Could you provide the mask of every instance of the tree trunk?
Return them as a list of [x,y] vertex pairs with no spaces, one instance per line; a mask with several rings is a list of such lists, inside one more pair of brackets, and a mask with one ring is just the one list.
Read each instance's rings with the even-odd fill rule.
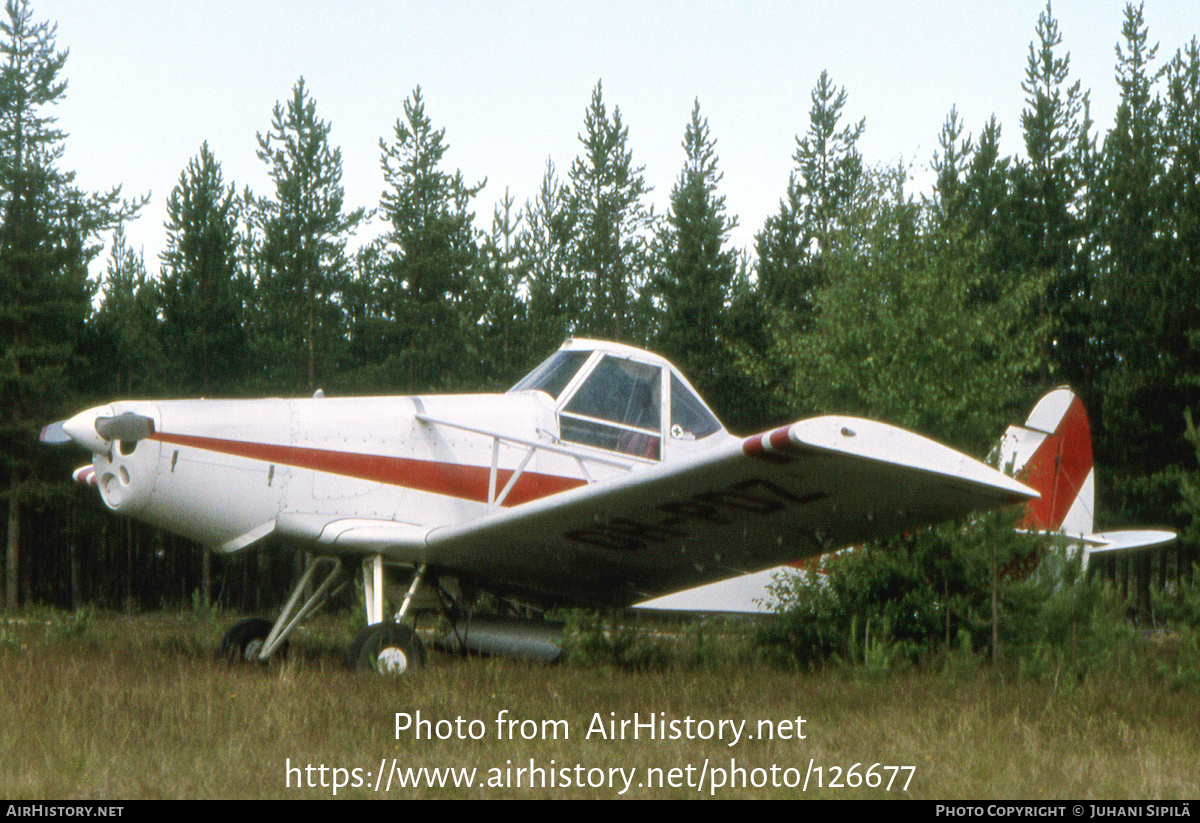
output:
[[14,476],[11,481],[7,535],[5,589],[5,603],[8,608],[16,608],[18,604],[18,579],[20,535],[20,507],[18,497],[19,480]]

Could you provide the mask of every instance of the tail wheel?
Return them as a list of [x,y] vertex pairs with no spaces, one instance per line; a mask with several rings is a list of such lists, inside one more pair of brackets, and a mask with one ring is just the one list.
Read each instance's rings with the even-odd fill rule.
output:
[[[264,618],[247,618],[236,623],[227,630],[222,639],[219,649],[219,656],[230,662],[260,662],[259,656],[273,627],[272,621]],[[282,657],[286,655],[288,646],[285,641],[279,648],[277,654]]]
[[386,674],[400,675],[423,667],[426,659],[424,646],[420,638],[412,628],[402,624],[391,622],[372,624],[358,634],[350,646],[347,661],[350,667],[365,670],[372,670]]

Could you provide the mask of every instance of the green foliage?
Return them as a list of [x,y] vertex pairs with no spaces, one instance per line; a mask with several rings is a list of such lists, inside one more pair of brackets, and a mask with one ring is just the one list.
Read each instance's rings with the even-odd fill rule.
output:
[[48,642],[55,642],[63,640],[77,640],[85,638],[95,622],[95,610],[89,606],[67,614],[57,611],[51,612],[50,618],[46,625],[45,637]]
[[571,231],[570,190],[558,181],[554,164],[548,161],[541,185],[534,200],[526,203],[519,245],[525,277],[529,351],[551,351],[569,334],[583,312],[584,302],[579,283],[570,270],[569,260]]
[[[780,604],[776,620],[761,627],[755,639],[765,658],[779,665],[816,669],[833,664],[875,678],[912,663],[931,664],[950,675],[973,675],[989,657],[1059,691],[1071,692],[1099,678],[1127,677],[1138,681],[1150,674],[1176,690],[1200,685],[1200,592],[1190,586],[1156,598],[1155,613],[1168,630],[1145,634],[1128,619],[1126,603],[1113,586],[1095,579],[1081,579],[1078,554],[1069,546],[1045,549],[1045,538],[1014,532],[1011,515],[992,515],[961,526],[931,528],[889,547],[875,544],[825,558],[820,577],[812,571],[778,580],[773,591]],[[992,580],[996,580],[997,625],[991,626]],[[990,636],[998,639],[1000,656],[992,642],[979,641]]]
[[710,136],[707,119],[702,118],[697,100],[683,140],[686,162],[671,193],[671,208],[659,231],[656,271],[652,286],[661,307],[657,341],[658,350],[676,364],[711,405],[721,406],[726,395],[736,394],[736,378],[728,372],[731,329],[727,312],[738,271],[738,257],[727,245],[730,233],[737,225],[737,220],[725,214],[725,198],[716,192],[723,175],[718,170],[714,139]]
[[381,197],[380,212],[390,227],[382,247],[370,260],[374,264],[360,292],[368,302],[354,332],[356,358],[364,364],[369,379],[408,389],[454,386],[475,373],[480,341],[474,336],[482,298],[476,276],[479,259],[478,236],[470,203],[487,181],[469,187],[460,172],[450,173],[440,167],[448,147],[443,129],[435,129],[425,109],[425,101],[418,86],[404,104],[404,118],[396,121],[393,144],[380,140],[381,162],[387,188]]
[[804,327],[784,315],[772,326],[772,360],[785,366],[786,378],[774,387],[781,402],[803,412],[844,412],[881,419],[930,434],[973,453],[982,453],[1026,399],[1028,379],[1040,369],[1046,327],[1024,308],[1037,299],[1043,284],[1036,277],[1010,278],[992,288],[993,279],[981,260],[979,247],[955,231],[926,227],[920,207],[903,194],[903,170],[867,175],[866,194],[855,218],[867,245],[861,253],[828,256],[825,267],[829,283],[815,295],[813,317]]
[[796,317],[796,327],[806,331],[809,318],[817,311],[815,296],[828,281],[825,265],[826,257],[855,246],[855,234],[860,225],[856,218],[864,178],[863,161],[856,145],[865,128],[865,121],[842,127],[841,120],[847,97],[845,88],[835,87],[824,71],[812,92],[808,131],[803,139],[796,137],[795,165],[777,215],[769,217],[756,239],[758,274],[766,299]]
[[1110,676],[1122,671],[1130,671],[1135,659],[1136,631],[1125,615],[1124,603],[1110,585],[1080,579],[1078,558],[1059,552],[1050,552],[1030,577],[1012,584],[1005,590],[1006,610],[1011,617],[1002,626],[1006,652],[1026,675],[1063,687],[1075,685],[1091,676]]
[[243,323],[243,301],[238,286],[238,205],[234,185],[226,186],[220,166],[205,141],[198,156],[191,160],[167,200],[167,247],[162,256],[163,337],[168,356],[177,366],[175,390],[208,395],[232,392],[246,372],[249,359],[246,333]]
[[586,667],[609,666],[639,670],[663,668],[668,656],[662,642],[638,631],[636,627],[618,620],[612,613],[605,614],[588,610],[574,609],[566,612],[562,652],[562,659],[566,664]]
[[222,617],[222,611],[219,603],[211,600],[205,597],[203,591],[199,588],[192,590],[191,601],[191,611],[199,620],[214,623]]
[[[1174,476],[1183,471],[1180,460],[1185,411],[1200,404],[1200,306],[1194,298],[1200,288],[1200,189],[1199,117],[1200,52],[1194,44],[1164,67],[1155,67],[1156,47],[1152,46],[1140,8],[1127,6],[1115,71],[1121,96],[1113,127],[1104,140],[1094,192],[1096,221],[1095,287],[1097,360],[1102,367],[1096,384],[1103,411],[1096,444],[1097,459],[1112,467],[1112,480],[1107,505],[1126,521],[1161,522],[1168,519],[1176,502]],[[1168,82],[1165,99],[1158,91],[1163,78]]]
[[912,663],[959,644],[959,656],[965,663],[976,650],[970,640],[991,636],[993,590],[1003,582],[1005,571],[1017,569],[1038,549],[1034,538],[1014,531],[1015,512],[999,512],[972,518],[969,522],[928,528],[895,540],[867,544],[822,558],[821,573],[811,570],[778,578],[771,589],[778,603],[777,620],[762,627],[757,640],[770,659],[811,669],[832,661],[865,666],[869,672],[880,673],[895,668],[901,661]]
[[107,267],[103,282],[101,303],[90,324],[91,351],[104,354],[95,358],[101,366],[95,381],[102,387],[110,380],[112,393],[130,396],[150,396],[160,390],[165,378],[164,371],[165,356],[159,326],[159,314],[162,298],[156,283],[147,274],[143,256],[129,248],[122,225],[114,233]]
[[16,606],[21,562],[23,503],[47,493],[37,478],[39,465],[47,462],[31,433],[67,405],[76,385],[94,284],[88,280],[88,263],[101,251],[96,238],[136,213],[142,202],[122,202],[119,187],[104,193],[87,193],[76,187],[74,173],[60,169],[66,135],[56,127],[52,109],[67,92],[62,72],[68,55],[57,50],[54,26],[34,22],[28,2],[8,0],[0,26],[0,321],[0,498],[8,504],[4,602]]
[[309,97],[302,77],[296,84],[288,104],[276,103],[269,132],[258,135],[258,156],[268,167],[275,187],[274,198],[255,202],[256,222],[263,232],[258,252],[259,269],[252,308],[256,346],[263,350],[259,357],[267,364],[273,386],[284,384],[310,392],[335,371],[347,334],[343,309],[350,271],[346,250],[348,239],[365,218],[364,209],[345,210],[341,151],[328,145],[330,125],[316,116],[316,102]]
[[624,125],[619,107],[613,107],[611,117],[602,95],[602,84],[597,83],[585,116],[585,132],[579,137],[584,153],[574,161],[570,168],[568,266],[582,287],[583,314],[572,323],[574,332],[621,341],[646,340],[651,323],[643,289],[646,280],[649,242],[657,218],[643,200],[649,192],[641,166],[634,165],[628,142],[628,128]]
[[480,268],[481,300],[478,334],[481,338],[480,388],[493,387],[498,390],[506,389],[518,380],[527,369],[526,354],[529,349],[530,328],[526,318],[528,304],[521,298],[521,289],[528,281],[530,268],[529,259],[522,247],[521,224],[524,214],[515,209],[515,202],[508,191],[494,210],[491,231],[481,246],[479,261]]
[[631,671],[701,670],[708,671],[728,670],[758,662],[759,658],[747,625],[739,621],[708,617],[694,617],[684,622],[661,620],[645,615],[604,614],[586,610],[571,610],[562,615],[566,625],[563,637],[563,663],[583,667],[610,667]]
[[1156,672],[1172,690],[1188,689],[1200,692],[1200,631],[1192,627],[1191,629],[1182,631],[1172,639],[1174,647],[1168,660],[1156,661]]

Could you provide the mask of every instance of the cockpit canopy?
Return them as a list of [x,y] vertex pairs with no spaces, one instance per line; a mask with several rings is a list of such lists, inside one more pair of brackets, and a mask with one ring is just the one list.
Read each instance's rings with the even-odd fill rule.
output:
[[541,391],[555,400],[561,440],[655,460],[663,460],[663,441],[686,443],[698,441],[724,430],[720,423],[688,383],[666,359],[629,346],[588,340],[568,340],[563,347],[513,387],[512,392]]

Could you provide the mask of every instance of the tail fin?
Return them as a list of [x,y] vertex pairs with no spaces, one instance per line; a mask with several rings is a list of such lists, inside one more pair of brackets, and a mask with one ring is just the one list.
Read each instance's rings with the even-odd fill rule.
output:
[[1025,483],[1039,492],[1041,497],[1028,503],[1021,527],[1032,530],[1062,533],[1078,541],[1085,572],[1090,557],[1096,553],[1132,551],[1168,545],[1176,539],[1175,532],[1160,530],[1129,530],[1095,533],[1094,514],[1095,476],[1089,423],[1083,402],[1067,387],[1059,387],[1046,394],[1035,406],[1024,426],[1010,426],[1000,441],[1000,467],[1014,475],[1020,473]]
[[1067,387],[1059,387],[1046,394],[1036,405],[1023,426],[1010,426],[1001,439],[1000,448],[1001,468],[1013,474],[1022,474],[1024,482],[1039,492],[1041,497],[1028,503],[1026,515],[1021,524],[1024,528],[1063,533],[1074,536],[1088,535],[1094,531],[1094,470],[1090,430],[1086,410],[1081,400]]

